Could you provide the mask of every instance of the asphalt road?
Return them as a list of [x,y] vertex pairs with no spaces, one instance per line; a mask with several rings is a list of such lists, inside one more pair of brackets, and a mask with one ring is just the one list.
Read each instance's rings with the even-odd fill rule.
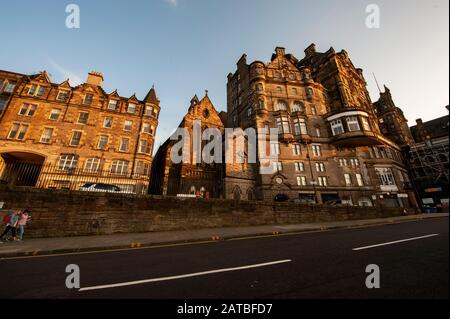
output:
[[[449,298],[449,268],[449,230],[448,217],[414,222],[365,228],[229,241],[124,251],[0,260],[0,271],[2,275],[0,286],[0,298],[125,298],[180,299],[207,298],[232,299],[348,298]],[[94,289],[86,291],[66,289],[65,282],[68,275],[65,271],[68,264],[77,264],[80,268],[81,288]],[[380,269],[380,289],[368,289],[365,284],[368,275],[365,271],[368,264],[377,264]],[[126,286],[99,288],[98,286],[127,282]],[[357,250],[353,249],[389,242],[396,243]],[[148,280],[151,282],[135,284],[129,282]],[[408,241],[396,242],[417,237],[424,237]]]

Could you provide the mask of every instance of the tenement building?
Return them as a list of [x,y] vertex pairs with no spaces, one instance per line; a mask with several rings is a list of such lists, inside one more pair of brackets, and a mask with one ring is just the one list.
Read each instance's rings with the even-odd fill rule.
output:
[[3,111],[0,116],[0,178],[2,182],[23,186],[34,186],[48,188],[78,190],[82,187],[88,187],[90,183],[108,183],[119,187],[122,192],[133,193],[146,193],[148,188],[153,146],[160,108],[160,104],[153,87],[144,99],[140,100],[134,95],[130,97],[121,97],[116,90],[110,93],[105,92],[102,87],[103,77],[101,73],[91,71],[85,83],[74,87],[67,80],[62,83],[53,83],[45,71],[34,75],[23,75],[10,72],[0,71],[0,104]]
[[424,122],[420,119],[416,120],[416,125],[411,128],[411,132],[415,142],[410,147],[410,165],[412,178],[423,205],[432,207],[441,208],[448,211],[449,203],[449,115],[447,115],[430,121]]
[[[182,150],[190,150],[185,153],[186,158],[177,163],[171,155],[173,147],[181,141],[181,136],[176,136],[176,139],[169,138],[159,148],[155,156],[152,169],[150,191],[152,194],[176,196],[186,196],[212,198],[217,198],[222,197],[223,191],[223,184],[224,166],[220,163],[207,163],[197,156],[205,149],[205,144],[209,142],[203,140],[196,148],[194,130],[198,129],[197,134],[198,140],[202,139],[202,134],[208,129],[216,129],[219,137],[224,133],[224,127],[223,120],[225,113],[218,113],[207,94],[200,101],[196,94],[192,99],[187,113],[183,118],[178,128],[186,131],[182,146]],[[184,154],[177,149],[176,154]]]
[[[332,48],[323,53],[317,52],[314,43],[305,50],[305,56],[300,60],[280,47],[276,48],[270,62],[255,61],[249,64],[245,54],[237,63],[237,71],[228,75],[227,94],[228,127],[255,128],[278,128],[279,142],[271,144],[267,142],[267,152],[278,155],[278,161],[273,163],[272,174],[259,174],[261,167],[268,163],[262,163],[227,166],[223,193],[229,198],[273,200],[278,194],[309,203],[321,203],[334,202],[365,206],[378,205],[388,207],[417,207],[413,190],[408,187],[408,173],[399,145],[401,141],[386,135],[380,128],[378,116],[369,96],[362,70],[354,66],[346,51],[337,52]],[[403,121],[400,112],[396,120]],[[398,126],[403,129],[405,122]]]

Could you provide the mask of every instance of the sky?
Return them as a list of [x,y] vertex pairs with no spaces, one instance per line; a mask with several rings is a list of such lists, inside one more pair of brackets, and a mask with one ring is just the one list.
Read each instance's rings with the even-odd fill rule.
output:
[[[363,68],[371,98],[376,101],[379,95],[372,73],[375,73],[381,86],[385,84],[390,88],[397,106],[401,107],[412,127],[418,117],[425,121],[448,114],[445,108],[449,103],[449,0],[319,0],[315,1],[291,0],[76,0],[69,1],[52,0],[25,0],[26,6],[23,1],[3,1],[0,13],[0,29],[4,31],[0,54],[0,69],[28,74],[47,69],[53,81],[59,83],[70,77],[72,86],[85,81],[89,70],[101,71],[105,79],[103,87],[108,92],[118,89],[120,95],[127,97],[135,93],[141,100],[154,84],[161,104],[160,122],[157,133],[157,146],[166,139],[178,125],[188,108],[190,99],[196,94],[202,98],[206,89],[217,110],[226,110],[226,83],[228,73],[235,71],[238,59],[246,52],[249,63],[255,60],[269,61],[275,47],[281,46],[301,60],[304,50],[310,43],[315,43],[319,52],[324,52],[332,46],[337,52],[345,48],[356,67]],[[72,3],[80,7],[80,29],[66,28],[66,6]],[[376,4],[380,10],[380,28],[366,28],[367,15],[366,9],[369,4]]]

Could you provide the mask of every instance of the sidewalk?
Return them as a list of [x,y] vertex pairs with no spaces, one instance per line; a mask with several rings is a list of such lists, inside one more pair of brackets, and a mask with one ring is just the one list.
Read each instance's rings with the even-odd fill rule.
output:
[[139,248],[163,245],[202,242],[233,239],[234,238],[242,238],[256,236],[279,235],[293,233],[362,227],[405,222],[425,219],[449,217],[449,214],[427,214],[423,215],[419,215],[396,217],[384,219],[377,219],[320,223],[292,225],[275,225],[229,228],[221,228],[180,231],[145,233],[122,234],[112,235],[77,237],[34,239],[25,240],[24,242],[6,242],[0,245],[0,258],[31,256],[97,251],[106,250]]

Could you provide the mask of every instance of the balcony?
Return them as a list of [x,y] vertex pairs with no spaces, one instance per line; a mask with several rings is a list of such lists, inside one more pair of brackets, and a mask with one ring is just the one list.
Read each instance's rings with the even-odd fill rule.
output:
[[382,135],[373,130],[372,126],[370,124],[370,119],[369,114],[363,111],[352,110],[333,114],[327,117],[330,129],[333,135],[331,142],[336,145],[344,147],[347,146],[371,146],[383,144],[386,140]]
[[359,131],[345,132],[341,134],[332,137],[331,142],[337,146],[343,146],[341,147],[350,146],[370,146],[381,145],[383,144],[382,139],[379,135],[371,131],[365,131],[361,130]]

